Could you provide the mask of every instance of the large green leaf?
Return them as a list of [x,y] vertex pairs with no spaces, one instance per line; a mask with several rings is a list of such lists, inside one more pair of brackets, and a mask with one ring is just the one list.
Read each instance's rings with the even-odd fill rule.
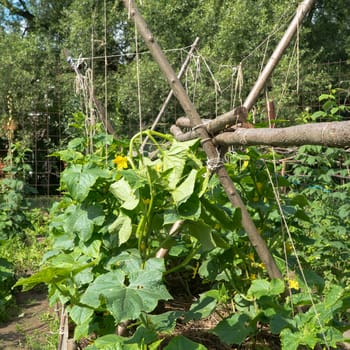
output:
[[23,286],[23,290],[28,290],[41,283],[51,284],[55,284],[60,282],[73,274],[77,273],[81,271],[86,268],[91,266],[91,264],[87,264],[80,266],[76,264],[74,265],[68,265],[64,267],[55,267],[55,266],[43,268],[38,272],[27,278],[22,278],[18,280],[14,287]]
[[177,212],[181,219],[192,220],[196,221],[200,218],[201,214],[201,203],[198,197],[194,192],[193,195],[188,198],[186,202],[181,204],[177,209]]
[[225,342],[227,344],[241,344],[245,340],[247,336],[251,335],[256,329],[250,325],[251,318],[247,314],[241,313],[236,313],[222,321],[211,331],[219,337],[221,341]]
[[100,337],[94,341],[94,344],[87,347],[86,350],[112,350],[110,349],[117,350],[121,350],[130,349],[128,348],[127,348],[123,345],[125,338],[118,336],[114,334],[109,334],[101,337]]
[[185,337],[180,335],[181,336],[175,336],[164,349],[165,350],[203,350],[207,349],[204,345],[197,343],[196,343]]
[[177,319],[183,315],[183,311],[170,311],[157,315],[147,315],[147,320],[148,322],[155,331],[163,333],[171,334],[175,328]]
[[285,284],[284,284],[283,280],[278,279],[274,279],[270,281],[257,279],[253,281],[251,286],[246,294],[250,297],[254,297],[258,299],[263,296],[274,296],[279,295],[284,292],[285,288]]
[[201,244],[201,247],[203,251],[209,251],[215,248],[216,244],[213,238],[212,233],[212,228],[203,222],[199,221],[195,222],[188,221],[190,222],[186,222],[186,226],[187,226],[191,235],[197,239],[198,239]]
[[69,312],[69,314],[73,321],[77,324],[82,324],[88,321],[92,316],[94,312],[94,310],[90,308],[74,305]]
[[310,332],[306,331],[306,332],[293,331],[288,328],[284,328],[280,334],[282,349],[291,350],[297,350],[300,344],[301,345],[307,345],[311,350],[315,347],[319,340],[316,335],[314,331]]
[[115,221],[110,225],[108,229],[111,234],[115,234],[115,232],[118,236],[118,240],[119,246],[128,241],[132,232],[132,222],[130,217],[121,211],[119,215]]
[[138,190],[133,188],[124,178],[122,178],[110,186],[110,190],[114,196],[123,202],[121,206],[121,207],[126,209],[128,210],[132,210],[136,208],[139,203],[140,199]]
[[150,312],[156,307],[159,300],[167,300],[171,298],[165,287],[162,283],[162,271],[156,269],[154,263],[146,263],[143,269],[140,265],[137,271],[133,271],[127,275],[120,269],[99,276],[88,288],[82,297],[81,302],[94,308],[98,308],[104,300],[107,308],[112,314],[117,322],[138,318],[141,312]]
[[215,309],[217,304],[217,300],[219,296],[219,291],[217,290],[211,290],[202,294],[201,293],[199,300],[192,304],[189,311],[187,312],[185,316],[185,320],[197,320],[208,317]]
[[98,174],[94,169],[90,169],[83,166],[79,164],[78,165],[74,165],[66,169],[63,173],[61,177],[62,182],[67,186],[68,191],[72,197],[74,199],[81,202],[87,197],[91,188],[95,184]]
[[168,186],[170,190],[174,190],[181,179],[186,162],[187,158],[188,149],[198,142],[197,140],[189,140],[191,141],[181,142],[174,141],[171,147],[168,151],[164,153],[163,161],[163,165],[164,171],[171,170],[168,175]]
[[94,208],[94,209],[90,207],[86,209],[75,205],[71,205],[66,211],[65,216],[65,220],[63,223],[63,227],[65,232],[70,232],[75,234],[79,237],[81,241],[85,242],[89,240],[93,234],[94,228],[94,223],[100,223],[104,221],[104,217],[102,211],[98,207]]
[[191,196],[194,190],[195,180],[196,180],[197,170],[193,169],[191,171],[184,181],[177,187],[171,192],[173,198],[177,206],[178,206],[187,201]]

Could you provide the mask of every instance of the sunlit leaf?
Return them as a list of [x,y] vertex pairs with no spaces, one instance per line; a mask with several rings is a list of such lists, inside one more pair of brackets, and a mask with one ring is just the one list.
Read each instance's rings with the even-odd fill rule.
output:
[[194,190],[195,180],[196,180],[197,170],[193,169],[192,169],[190,173],[182,183],[171,192],[173,198],[175,202],[178,206],[185,202],[186,202],[186,200],[190,198]]
[[111,234],[117,234],[118,236],[118,240],[120,246],[124,243],[128,241],[132,232],[132,225],[131,218],[127,215],[121,211],[119,214],[118,218],[110,225],[108,229]]
[[110,186],[110,190],[113,195],[124,203],[120,206],[128,210],[132,210],[136,208],[139,203],[139,199],[140,200],[138,191],[131,187],[131,185],[123,178],[118,181],[114,183]]
[[274,296],[279,295],[284,292],[285,288],[285,284],[284,284],[283,280],[277,279],[273,279],[270,281],[258,279],[253,281],[252,280],[252,284],[247,293],[248,296],[257,298],[258,299],[263,296]]
[[99,307],[104,299],[107,308],[112,314],[117,322],[138,318],[141,312],[150,312],[156,307],[159,300],[166,300],[172,298],[162,283],[162,272],[159,270],[155,270],[153,264],[151,269],[146,265],[144,269],[140,266],[138,271],[132,272],[127,276],[122,270],[116,270],[99,276],[87,289],[81,298],[81,302],[94,308]]

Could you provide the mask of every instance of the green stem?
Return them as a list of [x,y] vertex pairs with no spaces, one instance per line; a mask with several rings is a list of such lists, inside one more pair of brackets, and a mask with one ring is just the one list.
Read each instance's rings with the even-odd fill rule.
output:
[[166,275],[174,272],[180,269],[188,264],[196,254],[199,248],[199,245],[195,245],[192,249],[191,251],[183,261],[178,265],[164,272],[164,275]]

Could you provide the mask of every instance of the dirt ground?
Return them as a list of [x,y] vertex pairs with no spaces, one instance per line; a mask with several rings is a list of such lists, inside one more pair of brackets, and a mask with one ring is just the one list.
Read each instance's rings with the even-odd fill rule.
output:
[[[20,349],[31,350],[44,350],[55,349],[55,347],[46,346],[45,343],[49,331],[49,319],[53,320],[54,310],[48,305],[47,293],[44,289],[39,291],[31,291],[18,294],[17,301],[18,309],[14,310],[14,315],[9,322],[0,325],[0,350],[16,350]],[[42,344],[40,348],[38,344]]]
[[[49,319],[51,321],[57,317],[54,309],[49,307],[47,297],[47,293],[44,289],[37,291],[32,291],[18,294],[17,299],[18,308],[13,311],[14,315],[9,322],[0,325],[0,350],[52,350],[56,349],[56,344],[46,342],[50,334]],[[181,334],[195,341],[203,343],[210,350],[219,350],[238,349],[234,347],[229,347],[220,342],[218,338],[210,334],[206,331],[211,324],[212,319],[200,321],[201,323],[183,325],[179,324],[176,328],[174,335]],[[276,340],[264,338],[254,346],[248,342],[238,348],[244,350],[251,349],[264,349],[276,350],[281,348]],[[344,344],[337,349],[350,349],[349,344]],[[58,336],[56,329],[56,334],[51,333],[51,338],[55,341]],[[350,335],[348,330],[346,336]],[[166,345],[167,341],[163,344]]]

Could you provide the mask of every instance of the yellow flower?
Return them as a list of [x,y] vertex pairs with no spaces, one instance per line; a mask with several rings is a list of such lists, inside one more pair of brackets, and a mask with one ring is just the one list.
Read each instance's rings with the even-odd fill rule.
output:
[[256,266],[261,269],[265,269],[265,265],[262,263],[258,263]]
[[252,281],[256,279],[257,278],[256,274],[253,274],[253,272],[250,276],[250,280],[252,280]]
[[254,254],[253,252],[249,253],[248,257],[250,259],[248,260],[254,261],[255,260],[254,255]]
[[241,169],[242,171],[246,169],[247,168],[249,164],[249,160],[245,160],[247,161],[244,161],[242,166]]
[[218,223],[216,223],[214,227],[214,229],[219,230],[221,229],[221,225]]
[[142,200],[145,205],[149,205],[150,203],[150,199],[148,198],[144,199],[142,199]]
[[118,169],[124,169],[128,168],[127,159],[127,157],[121,156],[120,155],[116,155],[114,159],[113,158],[113,163],[116,164]]
[[292,289],[299,290],[299,282],[296,280],[290,279],[288,280],[289,288]]
[[156,164],[155,169],[157,172],[160,172],[162,168],[162,167],[161,163],[157,163],[159,164]]

